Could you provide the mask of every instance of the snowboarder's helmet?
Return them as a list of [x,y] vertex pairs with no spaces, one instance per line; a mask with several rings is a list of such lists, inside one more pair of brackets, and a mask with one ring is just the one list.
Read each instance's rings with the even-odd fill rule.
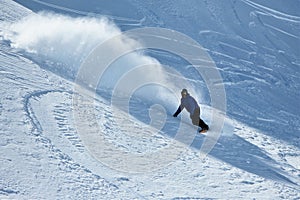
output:
[[187,89],[182,89],[181,94],[182,95],[187,95],[188,93]]

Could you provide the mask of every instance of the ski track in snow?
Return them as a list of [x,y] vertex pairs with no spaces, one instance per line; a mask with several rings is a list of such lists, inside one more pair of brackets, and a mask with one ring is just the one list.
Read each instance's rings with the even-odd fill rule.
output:
[[257,3],[253,2],[255,1],[246,0],[242,0],[242,1],[251,6],[259,10],[268,15],[270,15],[276,18],[281,20],[299,23],[300,19],[300,17],[298,16],[289,15],[282,12],[277,11],[268,7],[266,7]]
[[[234,120],[227,118],[227,125],[224,129],[221,137],[213,150],[205,160],[201,160],[199,154],[199,148],[205,136],[197,136],[191,146],[185,146],[185,153],[167,167],[150,173],[136,174],[120,172],[104,165],[89,154],[75,128],[72,111],[72,83],[43,69],[20,53],[10,48],[6,41],[0,41],[0,82],[1,86],[0,117],[1,130],[0,150],[0,198],[33,199],[63,198],[78,199],[207,199],[215,198],[242,199],[264,198],[269,199],[299,199],[300,171],[299,159],[300,153],[299,147],[290,142],[266,135],[260,131]],[[119,129],[114,125],[111,108],[101,97],[94,106],[103,127],[105,137],[120,148],[143,152],[162,148],[173,140],[169,134],[155,136],[152,143],[146,140],[138,141],[133,141],[130,136],[146,131],[140,128],[143,122],[133,121],[131,128]],[[255,42],[241,38],[235,39],[229,38],[233,41],[243,41],[243,45],[234,45],[225,40],[219,43],[222,48],[231,49],[228,55],[218,51],[212,52],[231,61],[224,64],[233,67],[244,61],[247,66],[255,65],[248,58],[253,56]],[[239,77],[236,81],[228,81],[227,84],[236,86],[257,81],[268,86],[270,79],[266,79],[254,70],[246,75],[241,71],[248,69],[243,67],[234,72],[227,72],[228,76]],[[288,15],[247,0],[242,1],[259,10],[278,19],[294,23],[299,21],[299,17]],[[2,14],[3,20],[14,20],[30,12],[21,8],[14,8],[18,4],[4,0],[4,6],[9,11],[7,15]],[[141,6],[140,8],[148,20],[160,25],[164,25],[163,21],[154,13]],[[208,30],[199,34],[212,36],[222,34]],[[136,21],[126,18],[114,18],[118,20],[140,24]],[[257,120],[267,123],[274,119],[257,117]],[[291,36],[292,34],[273,27],[284,34]],[[130,132],[127,137],[119,137],[126,131]],[[272,70],[265,66],[260,66],[265,70]],[[237,112],[238,116],[245,112]],[[21,12],[11,12],[15,9]],[[204,107],[204,111],[211,108]],[[293,113],[286,113],[292,117]],[[237,51],[240,57],[236,58]],[[226,72],[226,68],[220,69]]]
[[[65,154],[65,152],[70,152],[62,156],[66,157],[77,166],[82,166],[87,165],[84,159],[76,162],[73,158],[84,157],[88,156],[84,146],[74,128],[69,124],[68,119],[72,118],[70,110],[71,105],[66,104],[66,102],[71,99],[72,92],[56,90],[51,90],[49,91],[45,91],[33,93],[25,97],[25,109],[28,115],[31,119],[33,126],[33,132],[37,132],[38,135],[42,135],[43,138],[51,143],[54,141],[53,148],[60,147],[59,150]],[[97,177],[102,178],[102,181],[110,181],[109,185],[113,187],[113,192],[117,192],[116,188],[117,189],[125,190],[130,196],[137,197],[144,199],[144,197],[133,191],[122,186],[119,187],[112,183],[112,180],[106,175],[104,171],[99,172],[95,174],[89,170],[92,170],[84,167],[84,170]],[[80,156],[76,154],[72,154],[69,150],[70,146],[71,145],[75,146],[74,151],[78,151],[79,154],[85,152],[85,156]],[[32,104],[38,111],[42,111],[41,117],[37,117]],[[100,188],[94,187],[93,190],[97,191],[102,189],[106,190],[105,185],[104,188]],[[70,143],[62,143],[63,137],[65,137]],[[42,99],[46,96],[46,100],[44,106]],[[47,107],[54,105],[53,108],[48,110]],[[56,97],[60,100],[59,102],[55,103]],[[43,120],[43,127],[39,121],[39,120]],[[51,101],[48,100],[53,96],[55,98]],[[57,135],[53,136],[52,134],[57,132]],[[65,98],[65,101],[61,101],[61,100]],[[49,105],[49,102],[51,102],[52,105]],[[45,110],[47,114],[45,117]],[[68,157],[72,155],[75,157]],[[57,129],[55,132],[55,126]],[[131,197],[125,197],[128,198],[133,198]],[[99,167],[104,167],[100,165]],[[96,174],[101,174],[100,176]],[[103,175],[105,178],[104,180]]]

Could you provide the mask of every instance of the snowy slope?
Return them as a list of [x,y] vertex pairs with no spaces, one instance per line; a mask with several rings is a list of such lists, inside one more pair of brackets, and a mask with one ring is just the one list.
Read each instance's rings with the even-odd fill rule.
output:
[[[189,5],[182,1],[143,2],[134,0],[107,2],[92,1],[88,4],[80,0],[72,2],[53,0],[45,2],[34,0],[25,2],[2,0],[0,11],[0,82],[1,86],[0,117],[0,160],[0,198],[27,199],[210,199],[300,199],[300,167],[299,158],[300,152],[299,77],[299,1],[269,3],[265,1],[231,1],[227,3],[220,1],[191,1]],[[128,112],[112,105],[112,95],[109,86],[120,79],[125,68],[131,70],[130,65],[155,64],[155,70],[137,74],[145,79],[155,77],[155,73],[162,73],[175,82],[183,76],[202,105],[202,117],[211,124],[213,111],[209,91],[203,80],[187,62],[172,54],[151,49],[119,59],[112,68],[118,71],[108,71],[103,83],[108,87],[97,88],[98,94],[84,88],[78,93],[78,85],[74,84],[80,64],[96,44],[124,31],[147,26],[164,27],[185,33],[203,45],[215,62],[222,76],[226,91],[227,113],[221,137],[207,157],[203,158],[200,151],[202,145],[211,135],[195,135],[195,128],[191,126],[187,115],[183,114],[184,134],[175,136],[180,120],[164,115],[172,113],[176,109],[178,101],[175,96],[167,102],[160,93],[155,98],[151,98],[156,91],[146,87],[147,93],[141,89],[139,94],[131,98]],[[44,10],[61,14],[45,13],[33,13]],[[81,104],[73,105],[75,100],[81,100]],[[169,83],[170,88],[180,86]],[[25,20],[14,23],[26,16]],[[122,102],[121,97],[114,100]],[[174,74],[174,69],[181,74]]]

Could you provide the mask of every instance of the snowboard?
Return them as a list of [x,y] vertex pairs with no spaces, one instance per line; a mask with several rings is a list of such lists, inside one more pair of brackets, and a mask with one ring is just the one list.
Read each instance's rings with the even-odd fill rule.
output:
[[197,130],[198,133],[200,134],[204,134],[209,130],[203,130],[199,127]]

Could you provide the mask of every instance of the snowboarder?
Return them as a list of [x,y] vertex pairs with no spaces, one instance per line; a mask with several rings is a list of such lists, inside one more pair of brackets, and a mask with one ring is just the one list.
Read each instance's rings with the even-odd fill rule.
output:
[[182,98],[181,99],[181,103],[178,108],[176,112],[173,115],[173,117],[177,117],[180,112],[185,108],[190,114],[190,118],[192,119],[192,123],[195,125],[201,127],[198,129],[199,133],[204,133],[209,130],[209,126],[200,118],[200,108],[195,99],[188,93],[187,89],[182,89],[181,94]]

